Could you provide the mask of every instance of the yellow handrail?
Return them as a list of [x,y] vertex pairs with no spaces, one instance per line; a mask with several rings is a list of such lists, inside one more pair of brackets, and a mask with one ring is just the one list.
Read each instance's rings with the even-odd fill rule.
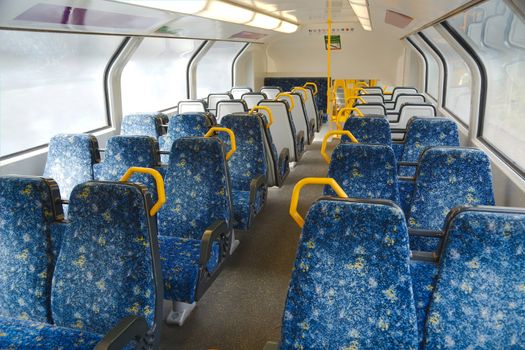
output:
[[288,97],[290,101],[289,112],[290,112],[295,108],[295,104],[293,96],[290,93],[282,92],[275,97],[276,100],[280,98],[281,97]]
[[367,101],[362,97],[358,95],[354,95],[356,96],[349,96],[346,101],[347,106],[348,105],[350,100],[355,99],[359,100],[363,104],[367,104]]
[[336,120],[336,123],[338,130],[342,130],[342,127],[340,123],[340,120],[345,112],[350,112],[355,111],[359,117],[364,117],[364,114],[360,111],[358,107],[343,107],[345,108],[341,108],[338,112]]
[[314,96],[317,95],[318,91],[318,88],[316,83],[312,82],[307,82],[302,86],[306,87],[309,86],[313,86],[314,88],[313,94]]
[[298,205],[300,192],[302,188],[306,185],[327,185],[331,186],[338,196],[342,198],[348,198],[345,192],[333,178],[304,178],[297,182],[293,190],[290,206],[289,213],[294,220],[301,229],[304,225],[304,220],[302,216],[298,213],[297,209]]
[[307,89],[303,87],[295,87],[292,89],[292,93],[296,91],[300,91],[304,92],[304,101],[307,101],[308,100],[308,96]]
[[122,177],[121,177],[120,181],[123,182],[128,181],[134,173],[142,173],[151,175],[154,179],[156,183],[157,193],[158,200],[150,210],[149,216],[154,216],[166,202],[166,197],[163,178],[160,173],[156,170],[151,168],[137,167],[130,167]]
[[349,130],[336,130],[328,132],[325,136],[324,136],[321,149],[321,154],[327,164],[330,164],[331,159],[330,158],[326,152],[327,143],[329,138],[332,136],[339,135],[343,136],[344,135],[350,138],[351,142],[354,143],[359,143],[357,139],[354,136]]
[[267,128],[271,128],[270,127],[273,123],[273,116],[272,112],[270,108],[266,106],[254,106],[249,112],[249,114],[252,114],[259,110],[262,110],[268,113],[269,121],[267,124]]
[[369,84],[365,82],[359,81],[361,82],[357,82],[356,85],[356,86],[369,87]]
[[206,137],[210,137],[216,132],[225,132],[229,135],[230,139],[231,147],[230,151],[226,154],[226,160],[229,160],[236,150],[236,141],[235,136],[232,130],[227,128],[221,127],[213,127],[208,130],[208,132],[203,136]]

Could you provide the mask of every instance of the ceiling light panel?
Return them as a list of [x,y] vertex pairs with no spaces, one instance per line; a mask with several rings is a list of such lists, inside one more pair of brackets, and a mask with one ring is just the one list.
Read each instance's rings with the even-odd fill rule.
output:
[[351,6],[356,15],[364,30],[369,31],[373,30],[372,29],[370,17],[370,11],[369,7],[368,0],[349,0],[349,3]]
[[225,21],[233,23],[238,23],[242,24],[250,21],[254,18],[255,12],[243,7],[238,6],[228,3],[220,1],[211,1],[203,12],[194,13],[199,16]]
[[260,13],[256,13],[255,16],[252,21],[245,23],[251,26],[267,29],[275,29],[280,26],[281,22],[281,20],[277,18],[273,17]]

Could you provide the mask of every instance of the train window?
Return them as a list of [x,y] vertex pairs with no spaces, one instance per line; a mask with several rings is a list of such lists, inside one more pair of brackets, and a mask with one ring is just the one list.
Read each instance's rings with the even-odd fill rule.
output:
[[437,102],[439,94],[439,84],[440,76],[439,65],[436,59],[432,54],[429,48],[424,44],[420,44],[418,47],[426,59],[427,73],[427,81],[426,88],[425,92],[435,99]]
[[122,75],[122,101],[124,114],[139,112],[155,111],[175,106],[179,100],[187,99],[187,84],[186,75],[187,65],[195,52],[204,41],[194,40],[159,38],[145,38],[124,68]]
[[525,21],[517,15],[513,14],[505,0],[492,0],[474,7],[451,18],[448,22],[471,46],[477,53],[484,65],[487,75],[487,86],[485,112],[484,117],[479,126],[478,135],[496,149],[517,164],[521,170],[525,172],[525,137],[525,119],[523,115],[525,111],[525,82],[522,78],[525,74]]
[[458,53],[435,28],[431,27],[424,30],[423,32],[427,37],[437,48],[442,54],[447,63],[447,75],[446,98],[444,102],[444,107],[461,121],[465,126],[469,125],[470,114],[471,110],[472,84],[472,75],[470,69],[465,61]]
[[230,91],[232,85],[232,67],[233,61],[239,52],[245,45],[245,43],[239,42],[233,42],[215,41],[208,50],[196,63],[196,76],[197,98],[206,98],[209,93]]
[[109,125],[106,107],[104,84],[104,72],[108,62],[122,41],[121,37],[54,33],[0,30],[0,156],[4,157],[46,144],[52,136],[58,133],[75,133],[96,130]]

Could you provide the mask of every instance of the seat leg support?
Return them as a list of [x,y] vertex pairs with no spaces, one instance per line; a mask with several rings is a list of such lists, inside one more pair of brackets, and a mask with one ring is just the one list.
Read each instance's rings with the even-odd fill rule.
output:
[[197,301],[190,304],[183,302],[177,301],[173,303],[172,309],[166,318],[166,323],[170,325],[175,325],[182,326],[190,315],[197,304]]

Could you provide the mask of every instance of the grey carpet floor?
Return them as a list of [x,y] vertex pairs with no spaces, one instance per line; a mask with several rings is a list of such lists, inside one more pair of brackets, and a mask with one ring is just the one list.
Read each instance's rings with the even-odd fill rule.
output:
[[[320,155],[321,140],[322,133],[318,134],[314,143],[307,147],[307,151],[291,172],[282,188],[270,188],[266,205],[249,231],[236,231],[236,236],[241,243],[237,250],[225,265],[220,275],[198,303],[196,308],[183,327],[164,325],[162,330],[161,349],[214,349],[227,350],[262,349],[268,340],[279,341],[281,318],[300,233],[300,229],[288,214],[293,187],[297,181],[305,177],[326,177],[328,167]],[[320,186],[312,186],[304,188],[299,205],[300,212],[304,215],[309,207],[321,194],[322,190]],[[334,146],[329,144],[330,153]]]

